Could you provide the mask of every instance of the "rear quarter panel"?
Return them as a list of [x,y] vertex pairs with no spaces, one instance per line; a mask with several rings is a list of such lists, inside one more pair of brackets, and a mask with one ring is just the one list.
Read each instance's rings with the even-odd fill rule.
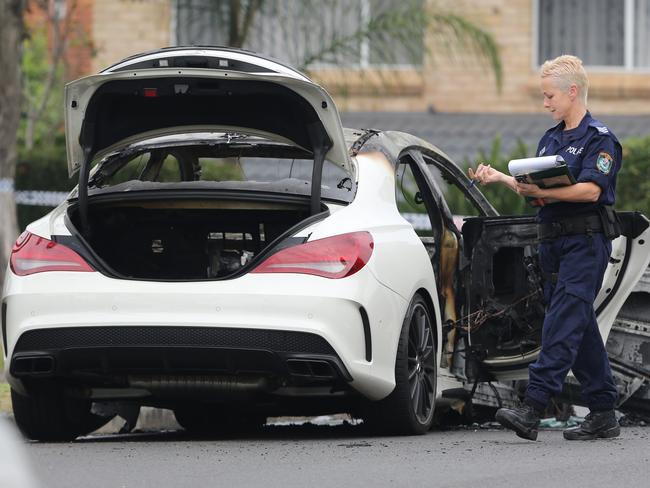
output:
[[[433,268],[426,250],[411,224],[402,217],[397,208],[395,193],[395,167],[384,154],[379,152],[360,153],[356,158],[359,178],[356,197],[350,205],[336,212],[324,221],[307,228],[301,233],[312,240],[334,235],[363,230],[369,231],[373,235],[374,245],[373,255],[367,265],[378,281],[402,297],[407,305],[418,290],[425,290],[430,297],[433,305],[432,317],[436,324],[436,337],[441,338],[441,324],[439,304]],[[392,350],[390,356],[394,359],[401,325],[401,321],[390,325]],[[440,358],[440,341],[438,341],[438,362]],[[403,319],[406,308],[399,314]]]

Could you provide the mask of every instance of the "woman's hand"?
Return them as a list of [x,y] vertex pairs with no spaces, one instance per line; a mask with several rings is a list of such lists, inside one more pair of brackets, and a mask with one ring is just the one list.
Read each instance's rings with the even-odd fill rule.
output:
[[471,179],[475,181],[484,185],[497,182],[502,182],[502,180],[505,175],[499,171],[493,168],[489,164],[479,163],[479,164],[475,172],[471,167],[468,170],[468,174]]
[[526,197],[541,198],[545,198],[546,194],[543,189],[539,188],[536,184],[529,184],[520,182],[516,182],[516,192],[521,195]]
[[515,178],[505,174],[491,167],[491,165],[489,164],[480,163],[475,171],[470,167],[468,170],[469,177],[474,181],[483,185],[494,183],[501,183],[513,191],[517,192]]

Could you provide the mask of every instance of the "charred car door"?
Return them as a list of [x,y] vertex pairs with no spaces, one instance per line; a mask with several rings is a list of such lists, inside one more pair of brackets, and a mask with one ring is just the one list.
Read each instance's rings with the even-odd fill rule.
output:
[[[524,379],[528,377],[528,365],[536,360],[541,346],[541,333],[545,310],[543,291],[543,278],[538,262],[538,241],[535,216],[499,216],[487,200],[458,167],[447,160],[444,154],[422,150],[425,174],[434,194],[443,196],[445,201],[438,204],[445,214],[453,214],[453,220],[448,224],[451,229],[459,228],[458,245],[459,252],[453,283],[455,313],[445,313],[443,340],[450,370],[462,381]],[[650,261],[650,232],[648,218],[637,212],[620,212],[623,234],[613,241],[612,252],[601,289],[594,304],[601,334],[605,340],[622,305]]]
[[[542,287],[543,280],[538,263],[537,254],[539,244],[534,217],[479,217],[468,219],[463,226],[464,253],[470,263],[465,288],[467,313],[461,326],[466,335],[467,356],[474,360],[467,363],[467,378],[496,379],[501,380],[527,378],[527,366],[537,358],[541,342],[541,332],[545,309]],[[613,242],[612,251],[601,289],[594,304],[601,335],[606,341],[615,318],[624,302],[650,260],[648,220],[639,212],[621,212],[623,234]]]
[[469,270],[469,263],[463,256],[463,236],[460,229],[464,220],[459,216],[493,214],[494,210],[486,201],[478,202],[472,196],[466,195],[466,189],[460,182],[464,176],[456,166],[448,162],[442,154],[422,147],[420,151],[411,150],[410,153],[421,169],[422,175],[431,193],[434,204],[439,213],[440,229],[434,236],[437,252],[432,258],[437,277],[437,282],[443,322],[442,352],[441,367],[445,367],[462,380],[466,380],[465,335],[462,329],[462,315],[465,310],[464,276]]

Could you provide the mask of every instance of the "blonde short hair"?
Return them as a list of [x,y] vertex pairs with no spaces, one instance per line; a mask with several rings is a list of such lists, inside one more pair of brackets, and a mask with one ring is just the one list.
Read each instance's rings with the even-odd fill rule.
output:
[[588,78],[581,59],[572,55],[562,55],[554,59],[546,61],[541,68],[541,78],[552,77],[555,79],[558,88],[567,91],[572,84],[576,85],[583,102],[586,106],[587,101],[588,85]]

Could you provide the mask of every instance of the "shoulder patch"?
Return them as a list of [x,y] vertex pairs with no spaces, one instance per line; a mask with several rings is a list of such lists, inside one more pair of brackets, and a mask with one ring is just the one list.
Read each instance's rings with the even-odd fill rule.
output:
[[596,167],[601,173],[608,174],[610,173],[613,163],[613,159],[611,155],[606,152],[600,152],[597,158]]
[[599,133],[604,134],[608,134],[609,132],[608,128],[604,126],[597,126],[596,129],[597,129]]
[[539,157],[543,156],[546,150],[546,146],[544,146],[539,152],[538,157]]

